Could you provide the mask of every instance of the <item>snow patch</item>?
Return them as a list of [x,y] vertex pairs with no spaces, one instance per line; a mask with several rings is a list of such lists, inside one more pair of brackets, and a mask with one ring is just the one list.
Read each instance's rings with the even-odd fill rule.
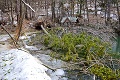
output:
[[[28,46],[27,44],[27,40],[24,40],[23,43],[25,48],[29,50],[39,50],[37,47],[33,46]],[[30,38],[30,40],[31,40],[31,39]]]
[[52,79],[53,80],[67,80],[68,78],[62,76],[65,76],[65,73],[63,69],[57,69],[54,73],[52,70],[48,70],[48,73]]
[[39,61],[33,57],[33,56],[26,52],[21,50],[13,49],[12,50],[6,51],[2,51],[0,54],[0,79],[3,80],[7,79],[8,80],[14,80],[12,79],[19,80],[51,80],[51,78],[47,75],[45,71],[49,70],[41,64],[43,63]]
[[7,36],[3,37],[5,36],[3,35],[0,36],[0,41],[5,41],[11,37]]
[[68,7],[71,5],[67,3],[63,5],[65,6],[64,7],[68,8]]

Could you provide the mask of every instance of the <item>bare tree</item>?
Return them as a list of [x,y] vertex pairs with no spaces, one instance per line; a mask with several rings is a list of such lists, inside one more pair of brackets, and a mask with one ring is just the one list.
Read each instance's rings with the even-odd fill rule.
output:
[[55,17],[56,19],[55,12],[55,0],[52,0],[51,5],[52,17],[53,22],[55,22]]
[[87,21],[89,24],[89,16],[88,7],[87,0],[85,0],[85,6],[87,14]]
[[120,31],[120,18],[119,11],[118,0],[116,0],[116,5],[118,18],[118,25]]
[[18,24],[15,37],[15,40],[18,41],[22,30],[23,15],[22,4],[22,0],[20,0],[20,7],[19,5],[20,9],[20,13],[19,17]]
[[13,0],[10,0],[11,6],[11,30],[13,25],[14,20],[13,15]]
[[107,25],[110,25],[110,11],[111,5],[110,0],[107,0],[106,6],[107,4],[106,8],[107,6]]

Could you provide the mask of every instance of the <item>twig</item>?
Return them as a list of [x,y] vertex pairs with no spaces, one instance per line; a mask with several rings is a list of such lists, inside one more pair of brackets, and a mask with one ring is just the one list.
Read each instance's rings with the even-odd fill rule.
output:
[[55,69],[54,69],[44,64],[41,64],[44,66],[53,71],[57,70]]
[[115,68],[114,63],[112,57],[110,58],[111,64],[111,65],[113,68],[114,70]]

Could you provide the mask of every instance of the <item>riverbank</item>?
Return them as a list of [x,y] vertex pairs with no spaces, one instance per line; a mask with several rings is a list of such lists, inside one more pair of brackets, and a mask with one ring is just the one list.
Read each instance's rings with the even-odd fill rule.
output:
[[[41,79],[44,80],[67,80],[67,78],[65,77],[61,77],[66,75],[65,74],[65,73],[63,69],[62,68],[58,68],[57,66],[57,68],[53,67],[53,66],[57,64],[54,64],[53,65],[50,69],[47,64],[43,62],[44,60],[50,64],[54,62],[55,61],[57,60],[49,61],[50,58],[51,59],[49,55],[47,58],[48,60],[45,60],[47,55],[44,55],[38,59],[34,56],[30,55],[34,53],[30,53],[33,51],[34,52],[33,48],[32,50],[30,49],[34,46],[29,46],[29,50],[27,47],[23,46],[21,46],[20,50],[13,48],[12,45],[7,42],[6,41],[10,38],[6,35],[2,35],[0,38],[0,59],[1,57],[0,63],[1,67],[0,68],[0,79],[9,79],[7,80],[15,79],[34,80],[32,79],[37,80]],[[25,37],[27,36],[23,36],[19,39],[26,39],[24,38],[29,39],[30,37],[31,36],[27,37],[29,36]],[[59,65],[62,63],[59,61],[57,61],[61,63],[59,63],[56,65]],[[26,43],[25,45],[27,45]],[[42,60],[39,60],[40,59]],[[54,70],[51,70],[52,69]]]

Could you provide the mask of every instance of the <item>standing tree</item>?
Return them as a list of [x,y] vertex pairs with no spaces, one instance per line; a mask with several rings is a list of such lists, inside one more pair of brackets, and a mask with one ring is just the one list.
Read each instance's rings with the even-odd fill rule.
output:
[[13,0],[10,0],[11,6],[11,17],[10,15],[11,19],[10,17],[11,21],[11,30],[13,25],[14,20],[13,15]]
[[111,21],[110,23],[110,12],[111,4],[110,0],[107,0],[106,6],[107,8],[107,25],[110,25]]
[[74,0],[70,0],[71,6],[71,16],[74,16]]
[[88,7],[87,0],[85,0],[85,6],[87,14],[87,24],[89,24],[89,16]]
[[22,0],[20,0],[20,4],[19,8],[20,6],[20,11],[18,23],[16,32],[15,39],[17,41],[18,41],[21,33],[22,27],[23,18],[22,5]]
[[[29,19],[28,16],[28,8],[29,7],[25,6],[25,18],[28,19]],[[26,3],[28,3],[28,0],[25,0]]]
[[119,11],[120,13],[119,7],[119,3],[118,5],[119,1],[117,0],[116,1],[116,5],[118,18],[118,27],[120,31],[120,18]]
[[53,22],[55,22],[55,16],[56,18],[55,13],[55,0],[52,0],[51,5],[52,17]]

